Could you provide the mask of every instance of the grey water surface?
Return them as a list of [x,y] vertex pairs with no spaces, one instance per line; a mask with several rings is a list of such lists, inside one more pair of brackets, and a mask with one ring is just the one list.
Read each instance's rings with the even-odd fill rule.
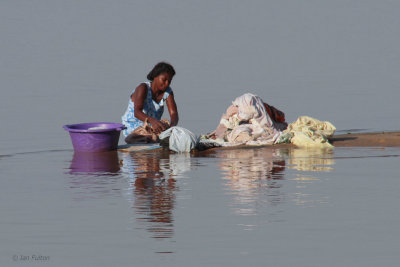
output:
[[[395,266],[399,262],[398,248],[400,215],[397,211],[399,178],[398,167],[400,152],[399,148],[337,148],[333,151],[294,149],[253,148],[224,150],[203,155],[174,154],[162,152],[79,154],[68,150],[14,155],[1,159],[2,176],[0,190],[1,202],[1,266],[263,266]],[[44,260],[34,260],[32,254],[50,258]]]
[[180,116],[180,125],[198,134],[210,132],[216,127],[222,114],[234,98],[246,92],[255,93],[272,105],[284,111],[289,123],[303,114],[332,122],[340,133],[390,131],[400,130],[399,102],[400,96],[400,2],[388,0],[286,1],[158,1],[54,0],[22,1],[1,0],[0,8],[0,266],[389,266],[398,266],[399,222],[399,148],[336,148],[331,151],[278,148],[233,149],[193,155],[148,152],[132,154],[117,152],[94,154],[74,153],[68,134],[61,128],[64,124],[107,121],[118,122],[126,107],[130,93],[146,76],[155,63],[164,59],[174,65],[177,72],[172,84]]

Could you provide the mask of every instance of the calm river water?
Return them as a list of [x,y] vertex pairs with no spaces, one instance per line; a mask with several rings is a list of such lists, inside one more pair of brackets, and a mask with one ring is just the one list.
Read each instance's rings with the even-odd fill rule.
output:
[[169,61],[177,71],[172,84],[180,116],[179,125],[199,134],[210,132],[216,127],[222,114],[235,98],[247,92],[257,94],[266,102],[284,111],[289,123],[303,115],[332,122],[340,132],[400,130],[399,102],[400,96],[400,2],[390,0],[336,1],[260,0],[251,1],[227,0],[214,1],[86,0],[1,0],[0,5],[0,215],[0,266],[315,266],[399,266],[400,212],[399,148],[337,148],[332,151],[311,151],[296,149],[254,148],[192,155],[148,152],[138,153],[74,154],[70,140],[61,125],[88,122],[118,122],[126,108],[131,91],[144,80],[152,67],[161,60]]
[[201,155],[177,154],[166,152],[121,153],[115,152],[94,154],[75,153],[71,150],[61,150],[14,154],[1,157],[0,162],[2,177],[0,181],[1,237],[1,266],[262,266],[378,266],[396,266],[399,261],[398,248],[400,215],[397,211],[399,181],[398,170],[400,148],[337,148],[333,151],[310,150],[286,148],[254,148],[222,150]]

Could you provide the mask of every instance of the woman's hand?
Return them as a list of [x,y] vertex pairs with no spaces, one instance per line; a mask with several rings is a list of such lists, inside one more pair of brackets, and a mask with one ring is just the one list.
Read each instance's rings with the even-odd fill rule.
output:
[[167,129],[168,129],[168,125],[154,118],[150,118],[152,119],[149,119],[149,122],[152,126],[152,128],[156,134],[159,134]]

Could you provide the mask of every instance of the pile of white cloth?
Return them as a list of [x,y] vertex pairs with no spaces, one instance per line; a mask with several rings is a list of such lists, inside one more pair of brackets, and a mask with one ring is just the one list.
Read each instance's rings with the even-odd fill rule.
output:
[[262,99],[254,94],[247,93],[236,98],[228,108],[226,112],[222,117],[218,126],[215,131],[207,135],[203,136],[203,142],[209,140],[224,146],[240,145],[244,144],[249,145],[264,145],[282,143],[291,143],[301,147],[329,147],[328,139],[333,135],[336,129],[330,122],[323,122],[307,116],[301,116],[294,122],[288,125],[285,123],[279,123],[272,120],[266,110]]
[[279,138],[282,133],[282,130],[287,126],[286,124],[273,122],[265,109],[262,99],[255,95],[248,93],[236,98],[228,108],[226,112],[222,117],[218,126],[215,131],[207,135],[208,138],[214,138],[218,141],[226,142],[230,144],[242,144],[253,145],[272,144]]

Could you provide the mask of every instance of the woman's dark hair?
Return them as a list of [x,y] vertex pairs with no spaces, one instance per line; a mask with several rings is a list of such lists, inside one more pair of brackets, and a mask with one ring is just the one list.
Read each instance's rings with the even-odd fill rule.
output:
[[152,70],[148,73],[147,78],[149,81],[153,81],[154,79],[154,78],[163,73],[167,73],[171,75],[171,79],[175,74],[175,71],[173,67],[173,66],[168,63],[164,62],[159,62],[154,66]]

